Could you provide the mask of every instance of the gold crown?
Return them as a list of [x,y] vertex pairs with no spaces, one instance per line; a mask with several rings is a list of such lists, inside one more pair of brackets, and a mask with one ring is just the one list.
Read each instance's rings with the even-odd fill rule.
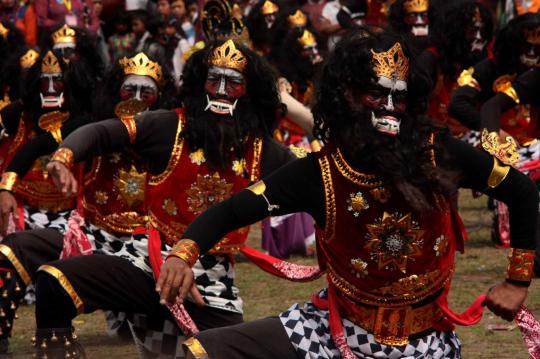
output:
[[247,64],[247,60],[240,50],[238,50],[232,40],[227,40],[224,44],[214,49],[209,61],[211,65],[223,67],[236,70],[242,73]]
[[310,31],[306,30],[304,30],[302,36],[298,39],[298,43],[303,47],[305,48],[306,47],[312,46],[317,44],[315,37]]
[[163,80],[162,67],[156,62],[151,61],[143,52],[138,53],[138,54],[131,58],[123,57],[119,62],[126,76],[131,74],[135,75],[148,76],[155,80],[158,84]]
[[419,12],[424,12],[428,11],[429,4],[428,0],[409,0],[404,2],[403,7],[406,13]]
[[1,36],[5,39],[7,36],[9,32],[9,28],[8,30],[0,21],[0,36]]
[[374,70],[377,76],[406,81],[408,75],[409,61],[403,52],[400,43],[396,42],[388,51],[378,53],[372,50],[371,51],[373,60]]
[[293,26],[297,26],[301,27],[306,25],[307,21],[307,16],[299,9],[297,9],[295,13],[287,17],[288,23]]
[[48,51],[44,58],[43,59],[41,65],[41,72],[44,73],[57,74],[62,73],[62,69],[61,69],[59,61],[52,51]]
[[478,23],[482,22],[482,18],[479,7],[477,6],[476,5],[473,17],[473,23]]
[[278,5],[277,5],[269,0],[266,0],[263,5],[261,9],[262,14],[265,15],[269,15],[277,12],[279,9]]
[[76,34],[75,30],[71,28],[67,25],[65,25],[51,35],[54,44],[67,43],[76,43]]
[[527,42],[531,43],[532,44],[539,45],[540,43],[540,26],[539,26],[534,29],[525,29],[525,31],[524,31]]
[[34,65],[37,60],[39,57],[39,53],[33,49],[29,49],[25,54],[21,56],[19,60],[21,68],[25,70],[29,68],[33,65]]

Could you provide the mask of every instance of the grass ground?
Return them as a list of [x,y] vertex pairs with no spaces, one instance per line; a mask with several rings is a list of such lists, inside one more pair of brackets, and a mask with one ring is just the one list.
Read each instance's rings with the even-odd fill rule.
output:
[[[474,299],[479,294],[485,291],[497,281],[504,278],[507,250],[495,249],[490,240],[489,232],[491,217],[486,208],[486,198],[473,199],[468,192],[462,192],[460,199],[461,214],[469,231],[469,240],[466,244],[466,253],[457,255],[457,268],[450,297],[451,308],[459,312],[463,311]],[[293,303],[306,300],[314,290],[321,288],[324,284],[323,279],[307,284],[291,283],[276,279],[259,270],[254,270],[253,264],[245,263],[237,263],[237,283],[242,292],[245,303],[245,319],[250,320],[276,314],[285,309]],[[492,332],[487,329],[489,324],[506,323],[486,311],[481,322],[475,326],[457,329],[463,345],[463,358],[524,359],[528,357],[518,329]],[[113,358],[138,358],[135,349],[130,343],[120,343],[117,339],[108,337],[105,333],[104,314],[98,313],[80,316],[75,322],[80,337],[90,359]],[[19,318],[16,322],[11,343],[15,354],[13,358],[30,358],[32,354],[30,344],[34,329],[33,305],[20,308]],[[540,318],[540,287],[536,281],[532,283],[526,305]],[[250,240],[253,244],[260,243],[258,231],[253,229]],[[294,259],[304,263],[314,263],[309,259]]]

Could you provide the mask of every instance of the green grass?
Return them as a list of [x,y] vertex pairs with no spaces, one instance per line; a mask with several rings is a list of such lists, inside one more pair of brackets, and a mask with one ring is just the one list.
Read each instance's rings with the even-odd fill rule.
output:
[[[491,219],[490,213],[486,209],[486,198],[473,199],[468,191],[462,191],[460,198],[460,208],[462,216],[469,231],[469,240],[466,244],[466,253],[457,255],[457,267],[450,296],[450,307],[458,312],[462,312],[480,293],[484,292],[491,286],[504,278],[506,263],[506,250],[496,249],[490,241],[489,234]],[[259,270],[255,270],[253,265],[241,261],[237,266],[237,283],[241,290],[245,304],[245,319],[250,320],[276,314],[286,309],[293,303],[307,300],[314,291],[324,286],[324,279],[305,284],[293,283],[277,279]],[[463,344],[463,358],[526,359],[528,355],[518,330],[489,332],[486,325],[494,323],[506,323],[486,311],[481,322],[474,327],[458,327],[457,331]],[[79,335],[89,357],[97,359],[108,357],[123,358],[138,358],[135,349],[130,343],[120,343],[117,339],[108,337],[105,333],[104,315],[99,312],[78,317],[75,323]],[[26,306],[19,310],[20,319],[16,321],[11,343],[15,354],[12,358],[30,358],[32,353],[30,343],[34,328],[33,306]],[[526,304],[540,319],[540,287],[533,281]],[[250,242],[254,245],[260,243],[259,231],[255,228],[251,233]],[[314,263],[314,259],[293,259],[306,264]]]

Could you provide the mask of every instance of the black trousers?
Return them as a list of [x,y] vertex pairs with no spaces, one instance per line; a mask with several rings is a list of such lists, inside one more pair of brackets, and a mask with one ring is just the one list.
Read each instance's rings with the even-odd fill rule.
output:
[[196,337],[200,342],[207,353],[210,359],[244,359],[248,358],[267,359],[294,359],[298,358],[296,351],[292,345],[280,320],[276,316],[232,326],[207,330],[200,333]]

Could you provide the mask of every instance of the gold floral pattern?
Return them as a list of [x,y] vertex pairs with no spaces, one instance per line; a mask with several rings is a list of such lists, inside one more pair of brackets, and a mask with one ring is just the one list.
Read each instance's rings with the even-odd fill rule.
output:
[[240,159],[242,160],[233,160],[232,165],[232,170],[237,174],[235,175],[241,176],[245,173],[246,167],[246,163],[244,159]]
[[172,199],[166,198],[163,203],[162,207],[167,214],[171,216],[176,216],[177,214],[177,207],[175,203]]
[[114,185],[117,187],[121,197],[130,206],[137,202],[141,202],[144,201],[145,187],[146,176],[146,172],[140,173],[136,170],[135,166],[132,166],[129,172],[122,169],[120,169],[114,181]]
[[214,204],[218,203],[230,197],[232,193],[233,184],[226,183],[225,179],[221,179],[218,172],[217,172],[212,175],[202,175],[198,174],[197,177],[196,182],[192,184],[191,188],[185,191],[188,195],[187,201],[189,206],[188,211],[199,214]]
[[370,192],[374,199],[381,203],[387,203],[387,202],[391,196],[391,191],[386,188],[382,186],[370,190]]
[[403,216],[397,213],[391,214],[384,212],[383,217],[379,219],[373,224],[367,224],[368,233],[367,237],[368,241],[364,248],[373,253],[372,258],[377,260],[379,269],[393,270],[396,266],[401,272],[406,273],[406,269],[407,263],[410,257],[418,256],[422,254],[423,238],[424,231],[418,228],[418,224],[413,221],[410,213]]
[[350,260],[351,265],[353,269],[352,270],[353,274],[355,274],[358,278],[367,276],[368,274],[367,268],[368,264],[368,263],[359,258],[354,258]]
[[103,191],[96,191],[95,194],[95,199],[96,203],[100,205],[104,205],[107,204],[109,196]]
[[421,289],[427,288],[433,285],[440,276],[440,270],[436,270],[425,274],[418,275],[414,274],[407,277],[402,278],[395,282],[389,285],[384,287],[379,288],[374,292],[386,295],[401,296],[405,295],[406,296],[412,295],[417,292]]
[[205,159],[204,151],[201,149],[199,149],[195,151],[190,153],[189,156],[192,163],[200,166],[202,163],[206,162],[206,157]]
[[433,248],[435,252],[435,255],[439,257],[445,254],[448,246],[448,241],[446,237],[447,236],[441,235],[436,239],[435,244]]
[[355,193],[351,193],[349,198],[347,200],[347,210],[352,213],[354,217],[358,217],[362,211],[368,209],[369,205],[367,201],[364,197],[362,193],[362,192],[359,191]]

